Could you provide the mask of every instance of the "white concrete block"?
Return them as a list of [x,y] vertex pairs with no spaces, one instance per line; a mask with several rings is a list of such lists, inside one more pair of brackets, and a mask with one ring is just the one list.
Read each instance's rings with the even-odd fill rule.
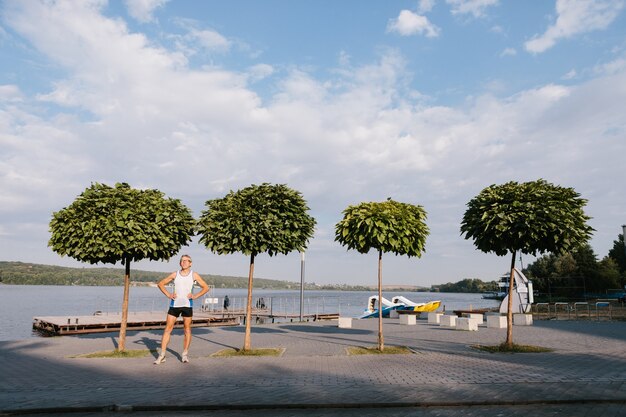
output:
[[478,329],[478,325],[475,319],[474,319],[467,317],[456,318],[456,330],[477,331]]
[[350,317],[339,317],[338,322],[338,327],[341,328],[352,328],[352,318]]
[[443,313],[431,312],[429,313],[428,314],[428,323],[431,324],[440,324],[440,320],[442,315],[443,317]]
[[483,314],[475,313],[469,313],[465,316],[473,320],[478,324],[482,324],[484,319],[483,316]]
[[411,314],[403,314],[399,316],[400,324],[409,325],[415,325],[416,323],[416,316]]
[[443,327],[454,327],[456,326],[456,322],[457,316],[455,315],[442,315],[440,319],[440,326]]
[[533,324],[533,319],[532,314],[526,314],[516,313],[514,314],[513,315],[513,324],[516,325],[528,326]]
[[490,328],[506,328],[507,326],[507,320],[506,316],[496,315],[488,315],[487,318],[487,327]]
[[390,312],[390,316],[388,317],[393,318],[399,318],[399,314],[397,310],[391,310]]

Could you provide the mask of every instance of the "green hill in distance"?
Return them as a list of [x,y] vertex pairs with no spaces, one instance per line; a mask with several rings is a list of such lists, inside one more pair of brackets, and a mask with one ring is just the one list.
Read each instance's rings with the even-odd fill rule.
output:
[[[70,285],[93,286],[123,286],[124,268],[107,267],[81,268],[66,267],[9,261],[0,261],[0,283],[16,285]],[[199,273],[207,283],[217,288],[247,288],[248,277],[225,276]],[[138,286],[145,285],[154,285],[169,273],[137,270],[131,270],[131,277],[132,285]],[[296,282],[259,278],[254,278],[254,288],[262,289],[293,290],[300,288],[300,282]],[[310,290],[370,291],[376,288],[368,286],[352,286],[341,284],[318,285],[312,282],[305,284],[305,289]],[[391,290],[417,291],[421,287],[405,286],[387,286],[395,288],[384,288]]]
[[[107,267],[81,268],[66,267],[29,263],[0,261],[0,282],[4,284],[23,285],[54,285],[113,286],[123,285],[124,275],[124,268]],[[226,276],[206,274],[200,274],[209,285],[213,285],[217,288],[247,288],[247,277]],[[159,272],[139,270],[131,270],[131,280],[134,285],[153,285],[166,276],[168,272]],[[254,278],[254,288],[281,289],[292,289],[299,288],[300,283],[259,278]]]
[[[27,285],[70,285],[93,286],[123,286],[124,268],[107,267],[81,268],[66,267],[10,261],[0,261],[0,284]],[[383,285],[383,291],[414,292],[422,292],[426,291],[443,292],[473,293],[496,290],[497,282],[484,282],[479,279],[464,279],[458,282],[436,285],[425,287],[413,285]],[[200,273],[207,283],[217,288],[247,288],[248,277],[226,276]],[[372,291],[378,291],[377,285],[363,285],[329,284],[319,285],[313,282],[305,282],[305,289],[310,290]],[[133,286],[147,286],[154,285],[169,273],[139,270],[131,270],[131,280]],[[261,278],[254,278],[254,288],[261,289],[295,290],[300,288],[300,282],[296,282]]]

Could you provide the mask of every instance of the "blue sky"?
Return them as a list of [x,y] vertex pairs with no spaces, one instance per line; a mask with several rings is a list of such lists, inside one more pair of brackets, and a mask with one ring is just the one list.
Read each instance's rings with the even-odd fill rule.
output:
[[[431,285],[475,276],[490,281],[506,270],[509,260],[477,251],[458,234],[465,203],[489,184],[540,179],[574,188],[590,201],[586,208],[596,232],[591,243],[600,258],[605,256],[626,221],[626,193],[622,182],[626,139],[626,16],[624,0],[568,0],[276,1],[180,1],[174,0],[0,1],[0,259],[74,266],[82,265],[53,253],[47,246],[50,214],[66,206],[92,182],[127,182],[138,188],[156,188],[186,203],[198,216],[206,200],[223,196],[230,190],[264,182],[284,183],[302,192],[319,224],[307,254],[307,281],[376,284],[376,256],[350,253],[333,241],[333,228],[346,205],[389,198],[425,206],[431,231],[423,258],[415,260],[389,255],[384,259],[384,282],[391,284]],[[216,256],[195,243],[182,250],[193,255],[198,272],[246,276],[247,260],[242,255]],[[256,265],[257,276],[298,281],[299,255],[273,257],[261,256]],[[139,268],[170,272],[178,266],[176,261],[140,263]]]

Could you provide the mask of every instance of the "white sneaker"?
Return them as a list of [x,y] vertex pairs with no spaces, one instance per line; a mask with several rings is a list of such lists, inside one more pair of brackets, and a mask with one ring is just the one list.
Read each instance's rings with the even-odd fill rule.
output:
[[183,352],[182,357],[182,362],[185,363],[189,363],[188,353],[187,352]]
[[165,354],[160,354],[157,359],[153,362],[156,365],[158,365],[165,362],[166,360]]

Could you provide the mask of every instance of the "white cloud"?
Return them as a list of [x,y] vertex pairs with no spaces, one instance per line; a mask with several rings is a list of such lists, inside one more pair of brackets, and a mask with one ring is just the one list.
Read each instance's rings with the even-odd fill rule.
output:
[[436,37],[439,35],[440,29],[429,21],[426,16],[419,15],[408,10],[402,10],[397,19],[392,19],[388,22],[387,29],[388,32],[394,32],[404,36],[408,36],[418,34],[423,34],[427,37]]
[[[200,22],[192,19],[175,19],[176,24],[183,29],[186,33],[182,35],[176,34],[171,34],[167,37],[173,40],[178,50],[182,52],[185,56],[192,56],[201,52],[214,53],[224,53],[229,52],[236,43],[226,37],[220,33],[210,28],[201,28]],[[241,49],[248,49],[248,46],[244,44],[239,44]]]
[[562,79],[567,80],[571,80],[576,78],[577,76],[578,75],[576,70],[574,69],[572,69],[563,76]]
[[258,64],[251,67],[247,71],[252,81],[258,81],[262,79],[266,78],[270,76],[274,73],[274,69],[271,65],[265,64]]
[[594,67],[594,72],[598,74],[602,74],[606,75],[615,74],[626,71],[626,58],[621,57],[612,61],[598,65]]
[[[0,165],[0,212],[9,218],[18,213],[30,212],[50,201],[55,201],[59,193],[76,185],[77,181],[81,181],[89,165],[95,162],[86,151],[85,143],[81,142],[74,129],[80,129],[80,126],[74,125],[71,120],[61,117],[54,121],[47,121],[27,111],[26,104],[18,103],[4,109],[0,106],[0,150],[3,156]],[[32,200],[32,196],[38,196],[38,200]]]
[[[51,3],[15,2],[9,20],[13,30],[64,71],[51,90],[33,95],[68,107],[41,109],[42,103],[22,94],[21,102],[0,101],[0,235],[9,235],[24,225],[37,225],[28,233],[44,243],[50,213],[68,204],[93,181],[126,181],[133,185],[159,188],[170,196],[182,199],[198,215],[207,199],[222,196],[226,191],[262,181],[286,183],[304,193],[320,226],[311,244],[309,273],[319,282],[346,281],[363,276],[368,265],[344,267],[341,261],[355,259],[332,241],[334,224],[347,204],[393,198],[426,206],[431,234],[426,255],[419,262],[425,284],[438,280],[454,281],[465,274],[499,274],[497,257],[477,255],[471,243],[459,239],[458,224],[468,200],[490,183],[541,178],[574,187],[594,204],[589,214],[604,222],[613,222],[621,215],[619,198],[610,198],[626,149],[626,89],[626,67],[618,58],[598,69],[597,78],[572,86],[546,84],[501,98],[502,81],[493,81],[487,88],[497,93],[485,92],[454,106],[433,105],[415,91],[407,64],[399,52],[387,51],[368,65],[343,65],[324,80],[301,68],[283,74],[267,64],[255,65],[243,73],[213,68],[192,71],[178,52],[156,47],[142,35],[131,33],[124,24],[101,15],[94,2]],[[248,81],[272,75],[274,95],[262,102]],[[225,256],[205,267],[213,273],[240,274],[230,269]],[[14,258],[33,244],[30,240],[22,245],[6,245],[5,258]],[[278,267],[259,271],[260,276],[287,278]],[[0,89],[9,98],[21,95],[15,85]],[[611,217],[597,215],[601,206],[616,207]],[[402,272],[397,280],[415,280],[413,272]],[[210,257],[204,249],[190,248],[205,258]],[[467,260],[480,263],[473,271]],[[393,260],[390,256],[388,272],[393,273]],[[453,259],[442,264],[440,259],[451,255]],[[487,266],[484,259],[491,259],[495,266]],[[278,258],[271,265],[283,265]]]
[[213,30],[206,29],[204,30],[193,30],[189,33],[188,37],[192,42],[196,42],[205,49],[211,51],[219,51],[223,52],[229,50],[231,46],[231,42],[225,37],[217,32]]
[[18,86],[14,85],[0,85],[0,102],[5,101],[21,101],[23,96]]
[[506,47],[500,54],[500,56],[513,56],[517,55],[517,50],[514,48]]
[[576,35],[593,31],[606,29],[611,24],[621,11],[624,6],[624,0],[557,0],[556,5],[557,19],[542,35],[536,35],[530,40],[525,43],[525,47],[528,52],[535,53],[542,53],[554,46],[558,40],[570,38]]
[[338,63],[340,67],[346,67],[350,65],[351,57],[347,52],[342,50],[339,54],[338,59]]
[[146,23],[155,21],[153,14],[156,9],[164,6],[169,0],[124,0],[130,16],[142,23]]
[[446,3],[450,5],[452,14],[456,14],[463,15],[470,14],[476,18],[483,17],[485,14],[485,10],[489,7],[496,6],[499,2],[499,0],[446,0]]
[[0,42],[4,41],[4,40],[9,38],[9,35],[4,28],[0,25]]
[[423,14],[423,13],[427,13],[431,11],[434,6],[436,1],[434,0],[420,0],[418,4],[418,11]]

